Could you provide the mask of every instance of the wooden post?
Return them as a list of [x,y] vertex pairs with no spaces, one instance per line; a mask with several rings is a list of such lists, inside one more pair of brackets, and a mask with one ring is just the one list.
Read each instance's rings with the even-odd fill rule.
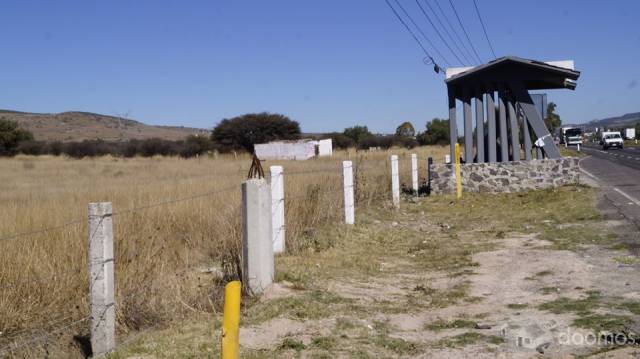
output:
[[273,253],[281,253],[285,251],[285,206],[284,189],[283,166],[270,166],[271,180],[270,186],[271,192],[271,199],[272,233]]
[[414,192],[414,195],[418,196],[418,189],[419,191],[418,182],[418,165],[417,154],[411,154],[411,164],[412,184],[412,188]]
[[88,252],[91,317],[91,348],[94,356],[101,356],[113,351],[115,347],[115,315],[114,270],[113,232],[112,221],[112,204],[108,202],[101,203],[90,203],[88,207],[88,225],[89,235]]
[[344,199],[345,221],[346,224],[354,224],[355,222],[354,188],[353,171],[352,161],[343,161],[343,179]]
[[274,280],[274,262],[271,221],[271,198],[270,187],[264,179],[249,179],[242,183],[242,215],[243,237],[242,241],[243,249],[243,282],[251,293],[260,295]]
[[399,182],[398,159],[398,155],[391,155],[391,165],[392,187],[392,198],[393,204],[396,208],[400,208],[400,197]]

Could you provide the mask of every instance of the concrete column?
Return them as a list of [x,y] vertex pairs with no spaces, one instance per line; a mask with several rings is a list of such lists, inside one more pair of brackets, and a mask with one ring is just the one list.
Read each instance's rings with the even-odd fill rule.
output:
[[418,165],[417,154],[411,154],[411,164],[412,184],[412,188],[415,193],[416,197],[418,194]]
[[285,235],[286,231],[285,226],[285,206],[284,189],[283,166],[270,166],[271,180],[270,186],[271,192],[272,237],[273,249],[274,253],[280,253],[285,252]]
[[455,89],[451,87],[448,87],[448,98],[449,114],[450,136],[450,160],[454,162],[455,156],[455,143],[457,143],[457,139],[458,135],[457,136],[456,110],[456,106]]
[[346,224],[355,224],[355,212],[354,195],[354,191],[353,168],[352,161],[343,161],[343,179],[344,199],[345,221]]
[[523,134],[524,140],[524,144],[525,160],[529,161],[530,160],[532,159],[532,144],[530,132],[528,123],[525,117],[522,120],[522,125],[524,133]]
[[274,258],[272,241],[271,214],[271,202],[270,187],[264,179],[249,179],[242,183],[242,214],[243,236],[243,282],[251,293],[260,294],[274,281]]
[[392,187],[392,198],[393,204],[396,208],[400,208],[400,197],[399,180],[398,159],[398,155],[391,155],[391,165]]
[[474,163],[473,138],[473,128],[472,123],[471,110],[470,97],[468,96],[463,99],[463,106],[464,126],[465,134],[464,132],[465,146],[465,163]]
[[476,123],[476,131],[477,161],[479,163],[484,163],[485,159],[484,124],[484,119],[483,90],[478,90],[476,94],[475,101]]
[[500,153],[501,155],[500,162],[509,162],[509,148],[508,144],[507,121],[506,108],[503,89],[501,88],[499,92],[498,100],[499,104],[499,121],[500,143]]
[[519,130],[518,121],[513,101],[509,100],[507,101],[511,135],[512,155],[512,161],[520,161],[520,153]]
[[496,132],[496,128],[495,107],[493,89],[487,95],[486,103],[487,109],[487,130],[488,134],[487,138],[488,142],[488,161],[491,163],[495,163],[497,160],[497,151]]
[[101,203],[90,203],[88,207],[88,248],[89,278],[91,314],[91,345],[94,357],[107,354],[115,349],[115,302],[114,279],[114,254],[113,245],[112,204],[108,202]]

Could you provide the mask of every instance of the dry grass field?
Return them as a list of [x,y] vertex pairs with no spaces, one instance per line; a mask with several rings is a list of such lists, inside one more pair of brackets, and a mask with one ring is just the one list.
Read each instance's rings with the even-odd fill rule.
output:
[[[246,155],[184,160],[177,158],[124,159],[109,157],[79,160],[51,157],[19,157],[0,160],[0,352],[9,345],[16,350],[9,353],[20,358],[40,351],[63,353],[68,357],[81,356],[81,350],[69,346],[71,336],[78,336],[78,344],[88,333],[88,321],[79,321],[89,316],[87,261],[87,203],[108,201],[113,203],[114,219],[117,317],[118,333],[124,337],[134,331],[160,326],[198,314],[213,312],[220,308],[221,287],[226,279],[238,276],[240,245],[240,184],[247,174],[251,159]],[[333,157],[299,162],[263,162],[266,173],[269,165],[284,165],[285,178],[287,247],[291,254],[322,247],[315,234],[323,226],[339,224],[343,220],[342,199],[342,159],[353,160],[356,172],[356,205],[360,208],[388,205],[390,184],[389,154],[399,154],[401,182],[406,183],[409,178],[409,153],[418,153],[420,161],[420,178],[424,179],[426,157],[431,156],[440,163],[448,147],[425,147],[412,150],[397,149],[379,152],[338,152]]]

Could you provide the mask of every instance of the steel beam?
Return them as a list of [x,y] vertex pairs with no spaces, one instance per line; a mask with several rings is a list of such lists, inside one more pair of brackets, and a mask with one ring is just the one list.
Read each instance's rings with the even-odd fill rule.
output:
[[455,145],[457,142],[457,134],[456,111],[456,101],[454,88],[448,87],[448,94],[449,114],[450,136],[450,155],[451,163],[455,163]]
[[509,86],[516,100],[522,108],[526,118],[538,140],[542,139],[544,143],[543,150],[547,158],[556,159],[561,157],[559,152],[540,114],[537,110],[530,95],[524,86],[520,81],[510,81]]
[[499,107],[499,122],[501,158],[500,157],[500,162],[509,162],[509,152],[507,128],[506,111],[505,101],[504,96],[505,96],[504,91],[502,86],[500,86],[498,97]]
[[515,110],[514,103],[510,98],[507,102],[510,128],[511,136],[512,160],[515,161],[520,161],[520,153],[519,130],[518,121]]
[[492,163],[497,162],[496,126],[495,112],[494,95],[493,90],[487,93],[486,103],[487,105],[487,128],[488,134],[487,138],[488,142],[488,161]]
[[471,107],[470,102],[471,98],[470,95],[466,95],[463,99],[463,106],[464,126],[465,160],[466,163],[473,163],[474,158],[473,145],[473,130],[471,112]]
[[476,94],[475,100],[476,124],[476,132],[477,136],[476,140],[477,152],[477,163],[485,163],[484,128],[484,117],[483,100],[484,90],[479,89]]
[[526,118],[522,117],[522,125],[524,133],[523,134],[524,140],[524,144],[525,160],[530,161],[532,158],[532,144],[530,132],[528,123],[527,122]]

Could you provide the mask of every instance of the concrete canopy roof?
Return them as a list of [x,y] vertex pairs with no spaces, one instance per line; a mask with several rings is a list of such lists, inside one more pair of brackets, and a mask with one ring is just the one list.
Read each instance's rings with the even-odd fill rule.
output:
[[527,90],[560,89],[575,89],[576,85],[576,80],[580,77],[580,72],[572,69],[556,66],[552,64],[513,56],[507,56],[496,59],[485,64],[468,69],[452,76],[444,81],[448,87],[453,88],[457,94],[462,88],[470,89],[485,88],[493,88],[499,83],[503,83],[513,81],[518,81],[522,82]]

